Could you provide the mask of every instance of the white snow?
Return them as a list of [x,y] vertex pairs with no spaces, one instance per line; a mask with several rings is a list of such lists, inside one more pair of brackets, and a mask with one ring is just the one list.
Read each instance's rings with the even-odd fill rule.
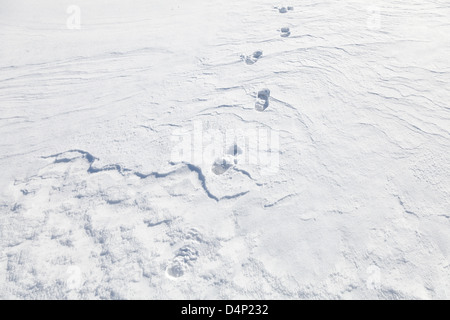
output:
[[310,0],[277,3],[272,1],[140,0],[72,0],[50,1],[0,0],[0,299],[286,299],[449,299],[450,291],[450,4],[443,0],[314,1]]

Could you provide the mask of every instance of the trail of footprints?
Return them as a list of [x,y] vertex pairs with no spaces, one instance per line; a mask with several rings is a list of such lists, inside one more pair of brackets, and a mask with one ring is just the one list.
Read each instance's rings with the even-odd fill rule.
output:
[[[166,276],[173,279],[182,277],[184,275],[192,268],[194,264],[199,258],[200,254],[193,244],[192,242],[190,245],[186,245],[178,249],[175,254],[173,259],[168,264],[166,270]],[[233,144],[228,150],[224,157],[216,160],[213,164],[211,170],[216,175],[222,175],[239,163],[239,156],[243,154],[241,149],[237,144]],[[257,92],[255,106],[255,110],[259,112],[264,112],[269,106],[271,93],[269,89],[263,88]],[[241,58],[247,65],[255,65],[263,56],[263,50],[258,50],[247,56],[242,55]],[[88,170],[93,170],[92,165],[95,159],[90,154],[81,152],[88,161],[91,166]],[[289,27],[284,27],[279,30],[281,37],[289,37],[290,33]],[[283,14],[293,10],[293,7],[273,7]],[[69,162],[73,159],[64,159],[60,162]],[[121,167],[117,168],[111,168],[121,172]],[[109,169],[101,169],[104,170],[111,170]]]
[[[212,172],[217,175],[221,175],[228,171],[231,168],[238,163],[238,155],[242,153],[242,151],[236,144],[229,149],[227,157],[216,159],[211,168]],[[257,92],[255,106],[255,110],[260,112],[264,112],[269,106],[270,96],[270,89],[265,88]],[[241,59],[248,65],[252,65],[262,58],[263,54],[263,50],[256,50],[253,54],[249,55],[241,55]],[[291,34],[289,27],[282,27],[279,31],[281,37],[289,37]],[[293,11],[295,7],[289,6],[285,7],[273,7],[281,13],[286,13],[289,11]],[[231,158],[234,157],[234,160]]]
[[[295,7],[289,6],[286,7],[273,7],[276,9],[281,13],[283,14],[288,12],[289,11],[293,11]],[[289,27],[284,27],[279,30],[280,32],[281,37],[289,37],[291,33]]]

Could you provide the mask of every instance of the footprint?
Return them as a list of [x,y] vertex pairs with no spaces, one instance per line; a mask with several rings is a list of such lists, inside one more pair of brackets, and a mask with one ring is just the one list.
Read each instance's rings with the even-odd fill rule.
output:
[[281,35],[281,37],[289,37],[291,33],[290,30],[290,28],[289,27],[285,27],[280,29]]
[[275,7],[278,9],[279,13],[287,13],[289,11],[293,11],[294,9],[294,7],[290,6],[286,7],[279,7],[281,8]]
[[224,174],[227,170],[233,166],[233,164],[227,160],[225,159],[217,159],[214,163],[212,167],[212,172],[217,175],[219,175]]
[[263,55],[263,51],[259,50],[257,52],[256,50],[253,54],[253,57],[257,59],[258,59]]
[[263,53],[263,51],[259,50],[257,51],[256,51],[251,55],[247,56],[241,55],[241,59],[244,60],[247,65],[251,65],[255,63],[262,57]]
[[258,95],[257,100],[255,104],[255,108],[256,110],[261,112],[267,109],[269,105],[270,91],[269,89],[263,89],[258,92]]
[[166,272],[169,277],[176,278],[182,277],[188,270],[192,265],[198,258],[199,254],[197,250],[188,246],[186,246],[179,249],[175,257],[169,265],[166,270]]
[[183,276],[186,271],[186,266],[181,262],[176,260],[175,259],[169,267],[168,267],[166,271],[168,276],[172,277],[173,278],[178,278],[182,276]]

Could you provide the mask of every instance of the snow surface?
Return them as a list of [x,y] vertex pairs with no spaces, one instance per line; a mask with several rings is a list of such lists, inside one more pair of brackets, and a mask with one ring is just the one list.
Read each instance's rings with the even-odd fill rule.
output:
[[[221,299],[346,299],[367,298],[396,299],[442,299],[450,297],[450,5],[448,0],[347,1],[307,0],[286,2],[219,0],[107,0],[0,0],[0,298],[38,299]],[[179,156],[176,145],[179,138],[189,136],[196,130],[216,137],[235,129],[238,137],[259,129],[272,133],[274,146],[262,151],[274,156],[264,163],[247,160],[245,142],[225,145],[224,153],[199,160]]]

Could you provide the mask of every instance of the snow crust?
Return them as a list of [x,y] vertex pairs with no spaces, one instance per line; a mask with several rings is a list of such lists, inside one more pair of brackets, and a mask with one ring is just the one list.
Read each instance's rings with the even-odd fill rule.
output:
[[[50,1],[0,0],[0,299],[449,299],[450,295],[450,7],[448,1],[331,1],[293,1],[288,2],[219,0]],[[270,133],[270,147],[263,150],[264,161],[250,161],[248,132]],[[180,155],[177,148],[181,138],[194,137],[197,129],[203,139],[191,153]],[[236,140],[224,141],[222,154],[203,152],[206,144],[224,140],[231,130]]]

